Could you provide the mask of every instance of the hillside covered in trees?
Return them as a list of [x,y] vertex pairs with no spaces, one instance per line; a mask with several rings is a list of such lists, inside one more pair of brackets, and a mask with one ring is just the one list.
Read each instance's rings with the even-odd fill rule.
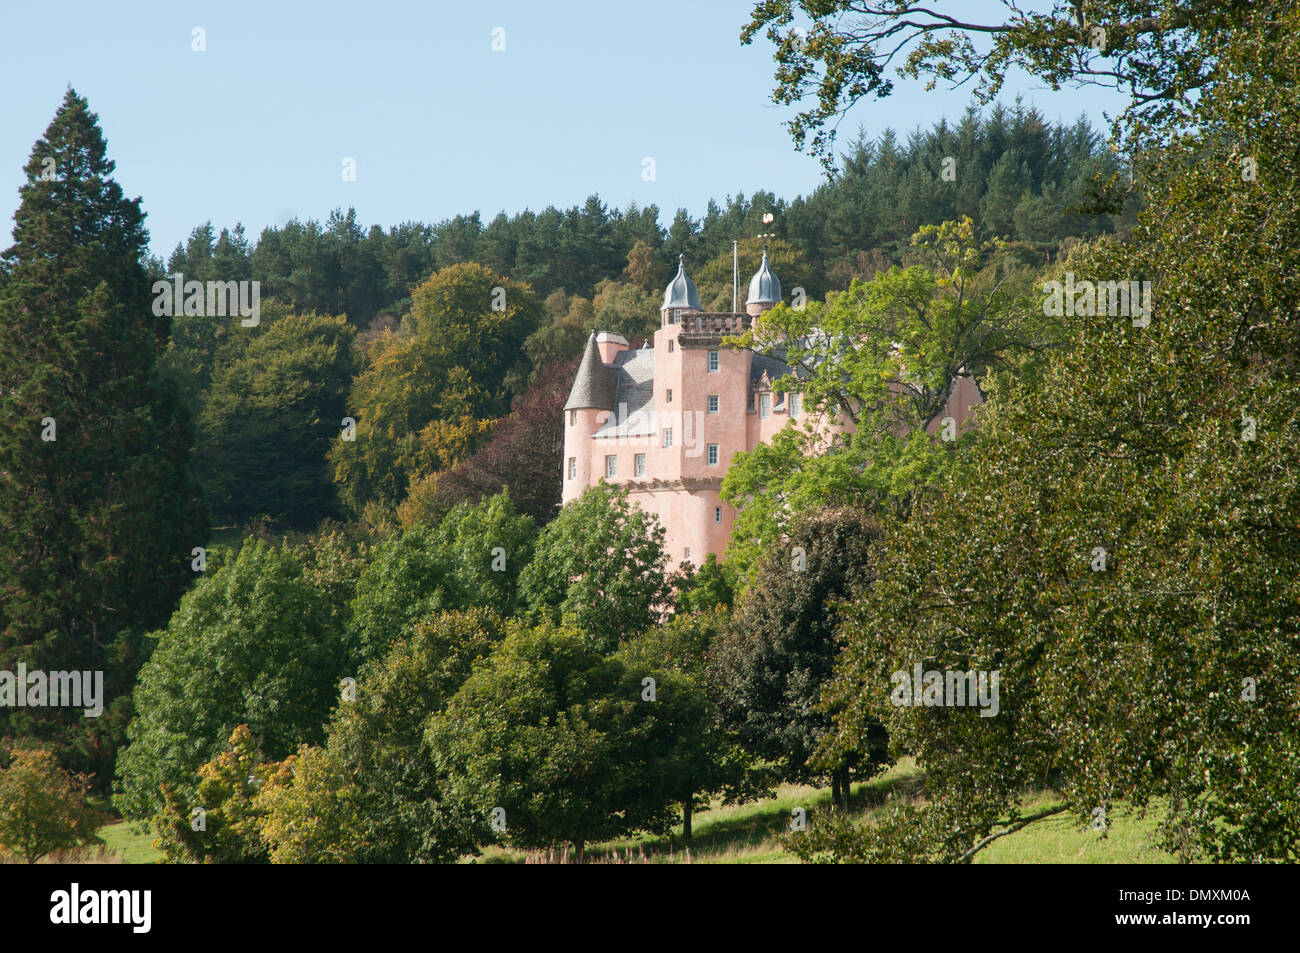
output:
[[[1300,7],[1187,3],[1163,20],[1127,0],[1098,0],[1112,31],[1092,46],[1086,21],[1008,12],[991,54],[931,37],[908,67],[995,91],[1012,65],[1055,85],[1090,82],[1109,49],[1135,103],[1105,136],[1083,123],[1052,127],[1030,108],[988,109],[913,135],[850,142],[827,182],[807,197],[738,196],[662,224],[659,209],[573,208],[363,230],[352,211],[246,236],[203,225],[165,262],[149,259],[140,201],[123,196],[97,115],[71,89],[27,161],[14,240],[0,267],[0,481],[0,674],[26,666],[103,672],[103,712],[40,705],[0,706],[0,848],[30,861],[93,839],[102,807],[147,829],[163,859],[178,863],[434,863],[588,857],[598,843],[651,836],[685,847],[702,812],[772,797],[785,784],[830,787],[823,806],[792,805],[779,848],[804,862],[970,863],[1003,838],[1055,819],[1101,838],[1136,814],[1161,858],[1186,862],[1296,862],[1300,853],[1300,438],[1297,427],[1300,290]],[[658,520],[604,480],[559,508],[562,408],[590,328],[650,335],[673,259],[688,256],[705,308],[730,305],[731,241],[751,263],[767,230],[774,269],[808,301],[781,302],[724,342],[800,366],[805,415],[733,461],[720,492],[739,513],[724,560],[672,564]],[[792,126],[796,144],[826,151],[835,120],[857,97],[888,94],[875,48],[898,25],[889,3],[845,33],[845,1],[767,0],[741,36],[775,44],[777,97],[808,106]],[[196,281],[261,281],[258,320],[166,312],[148,290],[174,272]],[[984,398],[971,428],[938,427],[956,381],[970,377]],[[867,782],[875,783],[870,815],[852,813]],[[905,762],[915,785],[878,784]],[[807,35],[788,31],[796,7],[810,19]],[[964,28],[941,17],[924,34]]]
[[[891,132],[850,145],[836,174],[809,196],[786,200],[767,192],[712,202],[698,220],[680,209],[665,229],[657,207],[610,210],[594,195],[581,207],[499,215],[485,225],[476,212],[436,224],[361,228],[354,211],[266,230],[252,243],[238,226],[217,232],[204,223],[154,271],[204,282],[257,276],[270,304],[259,328],[231,328],[178,316],[161,366],[181,387],[198,419],[197,463],[218,525],[261,519],[305,529],[323,516],[359,515],[370,502],[391,510],[414,491],[420,501],[432,492],[430,481],[488,440],[493,425],[548,367],[574,360],[592,327],[640,340],[657,328],[659,299],[681,253],[690,263],[706,308],[731,309],[731,243],[738,240],[746,265],[759,257],[761,233],[772,232],[771,259],[787,288],[801,287],[814,300],[915,258],[909,238],[921,226],[969,216],[979,234],[1007,240],[1008,252],[1024,263],[1049,262],[1076,240],[1125,232],[1132,225],[1136,199],[1112,215],[1086,212],[1096,185],[1116,174],[1120,162],[1089,124],[1051,125],[1033,109],[1016,104],[912,134],[903,143]],[[421,303],[459,267],[473,264],[482,287],[517,286],[526,312],[508,340],[466,336],[460,355],[442,354],[464,383],[438,382],[429,348],[483,321],[502,323],[484,308],[434,317]],[[380,414],[389,415],[382,460],[360,461],[339,449],[324,463],[346,406],[366,433]],[[375,381],[391,381],[408,370],[418,376],[404,396],[371,392]],[[498,353],[519,355],[510,367],[487,366]],[[301,427],[296,405],[309,406],[316,424]],[[277,376],[253,374],[274,356]],[[554,478],[532,469],[529,480],[552,486]],[[275,437],[291,425],[298,436],[288,443]],[[324,315],[336,315],[347,327],[323,324]],[[393,398],[413,402],[394,416]]]

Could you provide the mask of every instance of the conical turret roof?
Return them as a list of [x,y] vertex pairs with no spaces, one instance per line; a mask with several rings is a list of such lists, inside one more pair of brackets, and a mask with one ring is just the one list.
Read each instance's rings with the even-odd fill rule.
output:
[[594,330],[590,335],[569,396],[564,407],[564,411],[582,409],[596,409],[613,410],[615,397],[615,385],[613,369],[603,363],[597,344]]

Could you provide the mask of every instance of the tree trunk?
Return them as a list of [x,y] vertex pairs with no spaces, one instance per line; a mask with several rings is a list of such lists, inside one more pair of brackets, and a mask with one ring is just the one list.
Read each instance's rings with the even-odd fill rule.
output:
[[851,795],[851,785],[849,768],[845,766],[837,769],[835,773],[838,780],[839,799],[837,803],[840,808],[846,811],[850,809]]
[[838,770],[832,773],[831,783],[832,803],[834,807],[838,808],[840,804],[839,781],[839,777]]
[[576,864],[584,864],[584,856],[585,840],[580,838],[575,841]]
[[683,841],[690,842],[692,838],[693,794],[683,802]]

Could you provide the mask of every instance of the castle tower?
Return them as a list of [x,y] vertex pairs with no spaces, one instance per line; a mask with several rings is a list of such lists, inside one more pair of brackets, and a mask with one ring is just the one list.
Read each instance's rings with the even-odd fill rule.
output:
[[562,487],[562,503],[577,498],[593,481],[593,441],[589,438],[608,418],[613,409],[615,397],[615,383],[613,369],[602,360],[601,349],[594,331],[590,335],[569,396],[564,407],[564,469]]
[[749,284],[746,305],[746,312],[751,317],[757,317],[782,301],[782,291],[780,281],[769,268],[767,252],[765,249],[759,270],[753,276]]

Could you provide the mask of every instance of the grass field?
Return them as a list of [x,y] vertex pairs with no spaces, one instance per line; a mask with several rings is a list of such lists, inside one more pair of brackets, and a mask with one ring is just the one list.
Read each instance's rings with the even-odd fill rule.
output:
[[[692,842],[688,851],[681,846],[679,827],[673,837],[646,837],[590,846],[587,859],[614,862],[689,863],[798,863],[797,859],[780,847],[775,836],[788,828],[793,807],[820,808],[830,804],[830,790],[783,784],[774,799],[745,805],[717,806],[694,817]],[[1090,830],[1078,830],[1073,818],[1048,818],[995,841],[976,857],[975,863],[1043,864],[1050,863],[1174,863],[1177,859],[1153,846],[1156,820],[1150,816],[1142,820],[1122,811],[1113,817],[1110,831],[1104,840]],[[920,773],[907,758],[882,776],[853,787],[854,812],[860,820],[869,820],[888,798],[910,798],[920,783]],[[477,862],[518,863],[528,859],[523,852],[490,847]],[[1026,800],[1026,809],[1041,809],[1059,802],[1046,793]]]
[[[773,799],[743,805],[717,806],[695,815],[691,845],[683,847],[679,828],[670,836],[650,836],[590,845],[587,859],[592,862],[677,863],[798,863],[797,859],[777,845],[776,835],[787,828],[793,808],[817,809],[830,804],[830,790],[783,784]],[[975,858],[975,863],[1026,864],[1074,863],[1163,864],[1174,863],[1177,859],[1153,846],[1156,819],[1119,811],[1113,816],[1109,834],[1104,840],[1091,830],[1079,830],[1071,817],[1050,817],[993,842]],[[880,777],[853,787],[854,811],[860,819],[869,820],[887,798],[910,798],[918,786],[921,774],[909,760],[905,760]],[[107,851],[126,863],[156,863],[161,857],[151,844],[153,835],[136,832],[132,823],[119,822],[100,829]],[[530,858],[522,851],[491,847],[472,863],[523,863]],[[1026,800],[1025,809],[1042,809],[1059,802],[1046,792]],[[560,861],[560,854],[532,857],[539,862]]]
[[105,842],[105,849],[119,855],[123,863],[133,864],[152,863],[161,859],[161,854],[151,845],[154,835],[136,832],[134,824],[123,821],[100,828],[98,834]]

